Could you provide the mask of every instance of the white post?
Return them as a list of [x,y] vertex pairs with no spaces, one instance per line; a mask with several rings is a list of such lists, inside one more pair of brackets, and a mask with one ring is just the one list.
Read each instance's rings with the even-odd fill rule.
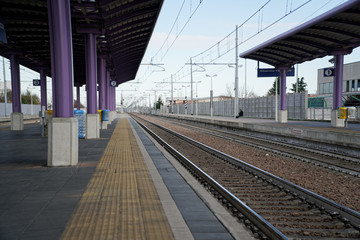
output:
[[173,100],[173,75],[171,75],[171,112],[173,115],[174,110],[173,112],[173,105],[174,107]]
[[192,58],[190,58],[191,74],[191,95],[190,93],[191,97],[191,110],[190,114],[193,115],[194,111],[192,110],[194,110],[193,99],[193,81],[192,66]]
[[236,31],[235,48],[235,87],[234,91],[235,89],[234,110],[234,117],[236,117],[239,110],[238,103],[238,27],[236,24]]

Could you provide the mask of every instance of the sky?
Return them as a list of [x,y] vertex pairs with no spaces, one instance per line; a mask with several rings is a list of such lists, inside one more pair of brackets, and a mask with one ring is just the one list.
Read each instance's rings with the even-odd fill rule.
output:
[[[239,40],[238,55],[272,38],[314,18],[319,15],[347,1],[345,0],[259,0],[255,1],[237,0],[164,0],[163,6],[141,65],[134,80],[120,85],[117,89],[117,104],[119,104],[122,93],[125,106],[135,102],[148,105],[160,96],[164,99],[171,96],[170,92],[171,88],[170,80],[173,74],[174,86],[174,97],[190,96],[190,63],[190,57],[194,63],[206,63],[210,62],[224,65],[205,65],[201,68],[193,64],[193,82],[199,82],[193,85],[193,97],[205,98],[210,96],[211,78],[205,75],[213,76],[212,81],[214,96],[227,95],[234,88],[235,76],[235,68],[226,64],[235,64],[235,26],[239,25],[238,36]],[[256,73],[257,65],[256,61],[239,58],[239,96],[243,97],[246,91],[256,96],[264,96],[272,86],[275,78],[258,78]],[[329,56],[304,63],[298,65],[298,78],[304,77],[309,93],[316,94],[317,88],[317,69],[331,66],[328,60],[332,57]],[[24,67],[20,67],[22,93],[29,89],[40,96],[40,87],[32,87],[32,79],[39,78],[39,74]],[[360,48],[354,50],[352,54],[345,56],[345,63],[360,61]],[[7,60],[5,58],[7,86],[10,86],[10,73]],[[295,81],[296,77],[287,77],[287,93]],[[85,87],[81,87],[81,102],[86,105],[86,98]],[[48,77],[48,102],[51,102],[51,79]],[[2,60],[0,62],[0,81],[3,82]],[[271,67],[261,63],[259,67]]]
[[[321,14],[345,2],[344,0],[274,0],[270,1],[266,0],[251,1],[239,0],[226,0],[222,1],[212,0],[165,0],[150,42],[135,80],[124,84],[120,85],[118,91],[123,90],[123,96],[125,103],[143,98],[143,102],[153,101],[160,96],[163,98],[170,97],[171,86],[170,81],[172,75],[178,77],[173,77],[174,83],[174,97],[190,96],[190,65],[186,65],[192,57],[194,62],[235,63],[235,49],[231,50],[226,54],[222,54],[235,45],[235,32],[227,38],[224,38],[235,30],[235,25],[242,26],[238,31],[239,42],[250,39],[239,45],[238,52],[240,54],[276,36],[312,19]],[[197,97],[208,97],[211,89],[211,78],[206,76],[218,75],[212,78],[214,96],[227,95],[230,89],[234,89],[235,75],[235,69],[226,65],[204,65],[204,69],[193,66],[193,82],[201,82],[197,84]],[[257,61],[251,60],[239,59],[239,95],[244,96],[245,82],[247,93],[251,92],[257,96],[264,96],[272,86],[275,78],[256,78]],[[298,65],[298,78],[304,77],[309,93],[315,94],[317,90],[317,69],[331,66],[328,60],[332,57],[329,56],[304,63]],[[360,49],[355,49],[352,54],[345,56],[345,63],[360,61]],[[295,81],[296,77],[287,77],[287,93]],[[196,84],[193,84],[193,97],[196,97]],[[272,67],[261,63],[259,67]],[[162,65],[154,66],[149,66],[150,63]],[[205,51],[206,52],[196,58],[196,56]],[[214,46],[210,51],[206,50]]]

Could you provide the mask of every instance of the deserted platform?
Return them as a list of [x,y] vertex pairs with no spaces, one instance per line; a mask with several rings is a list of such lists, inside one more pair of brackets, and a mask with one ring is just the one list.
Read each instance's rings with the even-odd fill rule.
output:
[[0,239],[173,239],[253,239],[246,228],[232,218],[220,204],[215,200],[173,159],[156,144],[148,136],[136,123],[125,114],[121,114],[107,129],[101,131],[101,139],[79,139],[79,164],[74,167],[46,167],[47,147],[47,139],[40,136],[40,126],[25,126],[25,131],[13,132],[5,128],[0,128],[1,159],[0,159]]

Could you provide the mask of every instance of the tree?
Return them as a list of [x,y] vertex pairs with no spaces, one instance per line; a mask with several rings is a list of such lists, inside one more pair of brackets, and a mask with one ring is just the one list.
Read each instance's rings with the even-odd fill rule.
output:
[[[10,103],[12,102],[12,93],[10,89],[7,89],[7,102]],[[5,102],[5,96],[3,88],[0,93],[0,102]]]
[[31,104],[31,101],[33,105],[38,105],[40,104],[40,100],[38,96],[36,94],[32,94],[28,89],[25,94],[21,94],[21,103],[24,104]]
[[163,104],[163,102],[161,98],[162,97],[159,97],[157,102],[155,104],[155,109],[160,109],[160,108]]
[[[306,89],[307,85],[308,84],[304,82],[304,77],[300,77],[302,78],[298,78],[298,92],[304,92],[308,89]],[[295,93],[296,91],[296,81],[293,85],[292,83],[292,88],[290,90]]]
[[234,86],[227,84],[226,87],[226,93],[223,95],[227,96],[232,97],[235,95],[235,91],[233,90],[235,90]]
[[[74,108],[77,108],[77,100],[74,100]],[[80,108],[85,108],[85,107],[80,101]]]
[[277,95],[281,94],[280,93],[280,79],[281,78],[277,77],[274,82],[273,85],[274,86],[270,89],[269,89],[267,94],[268,96],[272,96],[275,95],[276,87],[276,82],[277,80],[278,87],[277,91]]

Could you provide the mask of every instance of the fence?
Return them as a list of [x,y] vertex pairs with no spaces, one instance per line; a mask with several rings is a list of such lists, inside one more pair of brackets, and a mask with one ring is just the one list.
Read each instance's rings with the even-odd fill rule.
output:
[[[275,96],[265,96],[267,97],[247,98],[239,99],[239,107],[244,111],[244,117],[265,118],[275,118],[275,107],[276,101]],[[308,102],[307,92],[305,93],[300,93],[288,94],[286,97],[288,114],[288,118],[291,119],[302,120],[306,119]],[[229,117],[234,116],[234,100],[225,100],[223,101],[218,101],[214,102],[213,111],[214,116],[227,116]],[[210,102],[202,102],[200,103],[194,104],[194,114],[205,115],[210,115]],[[185,104],[178,104],[174,106],[174,114],[185,114]],[[187,106],[187,114],[191,114],[191,108],[189,103]],[[278,106],[280,106],[280,99],[278,99]]]
[[[23,114],[28,115],[32,114],[34,115],[38,115],[39,111],[41,111],[41,105],[21,104],[21,110]],[[12,112],[12,103],[8,103],[6,107],[6,115],[9,117]],[[5,116],[5,103],[0,103],[0,116]]]

